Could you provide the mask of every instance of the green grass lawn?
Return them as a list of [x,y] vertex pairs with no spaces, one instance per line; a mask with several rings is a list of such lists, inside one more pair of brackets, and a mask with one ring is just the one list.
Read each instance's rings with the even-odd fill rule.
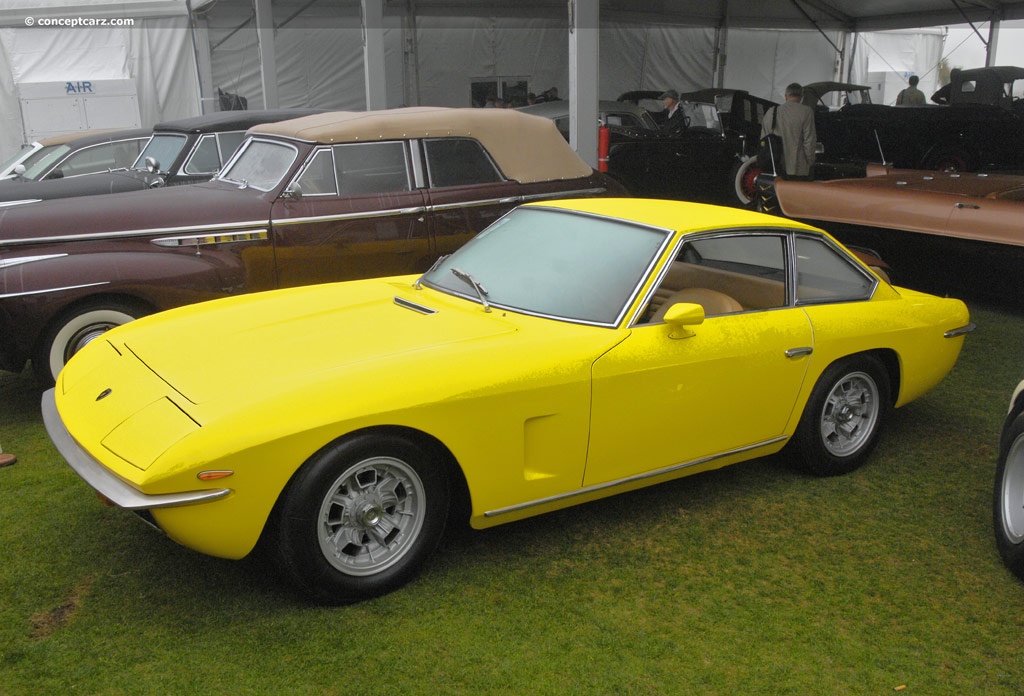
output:
[[176,546],[123,511],[104,507],[52,448],[40,422],[37,391],[28,374],[0,376],[0,443],[20,461],[0,471],[0,694],[887,694],[1021,694],[1024,690],[1024,587],[1001,566],[991,534],[991,502],[997,438],[1010,393],[1023,374],[1024,314],[972,306],[978,331],[968,337],[959,365],[937,390],[895,413],[868,465],[845,478],[813,479],[794,472],[778,458],[764,459],[482,532],[451,533],[419,579],[397,593],[352,607],[324,608],[305,603],[258,561],[232,562],[209,558]]

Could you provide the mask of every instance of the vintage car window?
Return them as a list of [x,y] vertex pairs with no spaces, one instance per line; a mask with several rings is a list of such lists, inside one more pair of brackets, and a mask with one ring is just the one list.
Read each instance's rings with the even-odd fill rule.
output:
[[686,242],[677,254],[675,261],[666,268],[638,323],[660,323],[666,310],[678,301],[703,305],[707,316],[787,306],[786,275],[786,235],[777,233],[746,233],[701,237]]
[[467,138],[425,139],[424,144],[430,186],[435,187],[457,186],[500,182],[504,179],[479,141]]
[[41,145],[33,144],[24,145],[19,151],[1,164],[0,165],[0,172],[6,171],[13,168],[18,162],[25,164],[21,160],[26,157],[26,154],[30,151],[36,148],[43,149]]
[[282,143],[252,138],[229,164],[227,169],[218,177],[222,180],[245,185],[260,190],[267,191],[275,187],[286,175],[297,155],[297,151],[293,146]]
[[332,148],[324,148],[316,151],[309,160],[297,180],[303,195],[337,195],[337,186],[333,153]]
[[146,170],[146,159],[150,157],[154,158],[158,164],[160,172],[167,173],[170,166],[176,159],[186,144],[186,135],[168,134],[154,134],[132,166],[133,170]]
[[669,238],[669,231],[617,220],[556,209],[525,206],[517,209],[497,221],[459,250],[436,265],[422,280],[430,287],[476,301],[481,297],[468,280],[470,276],[478,283],[488,303],[494,306],[559,319],[609,326],[616,325]]
[[720,132],[723,130],[718,111],[714,104],[691,102],[682,102],[680,105],[686,117],[691,128],[704,128]]
[[66,155],[72,149],[67,145],[60,145],[48,148],[44,148],[33,154],[22,163],[25,167],[25,171],[22,176],[26,179],[36,179],[56,162]]
[[245,131],[230,131],[221,133],[203,135],[182,169],[185,174],[196,175],[213,175],[220,169],[223,163],[227,161],[245,138]]
[[185,174],[212,174],[220,168],[220,158],[215,134],[207,134],[202,136],[183,168]]
[[838,249],[820,238],[797,235],[796,241],[797,303],[811,303],[861,300],[869,298],[873,292],[877,281]]
[[784,280],[785,264],[784,236],[779,234],[732,234],[695,239],[684,246],[679,256],[679,260],[703,264],[707,266],[742,274],[770,277],[780,281]]
[[410,182],[406,152],[406,146],[404,141],[341,144],[334,147],[334,161],[340,195],[362,195],[410,190]]
[[143,140],[134,139],[100,144],[88,147],[71,154],[52,172],[46,175],[47,179],[73,176],[115,169],[125,169],[137,158]]

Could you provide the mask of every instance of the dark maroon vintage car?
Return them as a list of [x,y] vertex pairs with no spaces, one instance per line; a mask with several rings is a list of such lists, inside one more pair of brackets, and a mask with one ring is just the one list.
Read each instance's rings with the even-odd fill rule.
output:
[[159,310],[228,295],[330,281],[422,272],[520,202],[553,198],[626,194],[619,184],[593,170],[573,152],[550,120],[506,110],[418,108],[371,112],[334,112],[255,127],[217,178],[205,183],[118,194],[47,201],[0,208],[0,368],[19,371],[30,358],[39,380],[50,383],[75,350],[110,328]]

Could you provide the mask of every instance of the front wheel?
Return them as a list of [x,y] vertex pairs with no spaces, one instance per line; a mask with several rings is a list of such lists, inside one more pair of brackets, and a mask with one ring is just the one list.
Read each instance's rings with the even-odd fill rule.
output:
[[450,494],[443,462],[412,441],[400,436],[365,434],[329,446],[310,459],[287,486],[276,515],[273,550],[282,571],[295,586],[320,604],[343,604],[364,600],[390,592],[408,582],[418,571],[439,542],[448,513]]
[[115,301],[101,301],[84,305],[66,313],[53,323],[43,335],[33,359],[33,367],[37,380],[44,386],[52,386],[61,370],[70,358],[87,344],[109,330],[132,321],[148,313],[141,308]]
[[860,355],[841,360],[830,366],[816,384],[802,416],[793,441],[796,451],[798,466],[809,473],[820,476],[844,475],[862,465],[876,442],[890,403],[890,386],[888,373],[880,360],[870,355]]
[[999,553],[1007,567],[1019,578],[1024,579],[1024,414],[1020,414],[1005,429],[1000,441],[1000,451],[994,486],[993,517],[994,532]]

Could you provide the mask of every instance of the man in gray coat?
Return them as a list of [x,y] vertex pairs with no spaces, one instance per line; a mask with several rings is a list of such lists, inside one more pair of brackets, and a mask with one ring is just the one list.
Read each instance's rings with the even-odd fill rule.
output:
[[785,88],[785,102],[767,111],[762,122],[762,137],[773,132],[781,136],[786,170],[784,174],[785,178],[809,178],[814,162],[817,141],[813,109],[801,103],[803,91],[801,84],[793,83]]

